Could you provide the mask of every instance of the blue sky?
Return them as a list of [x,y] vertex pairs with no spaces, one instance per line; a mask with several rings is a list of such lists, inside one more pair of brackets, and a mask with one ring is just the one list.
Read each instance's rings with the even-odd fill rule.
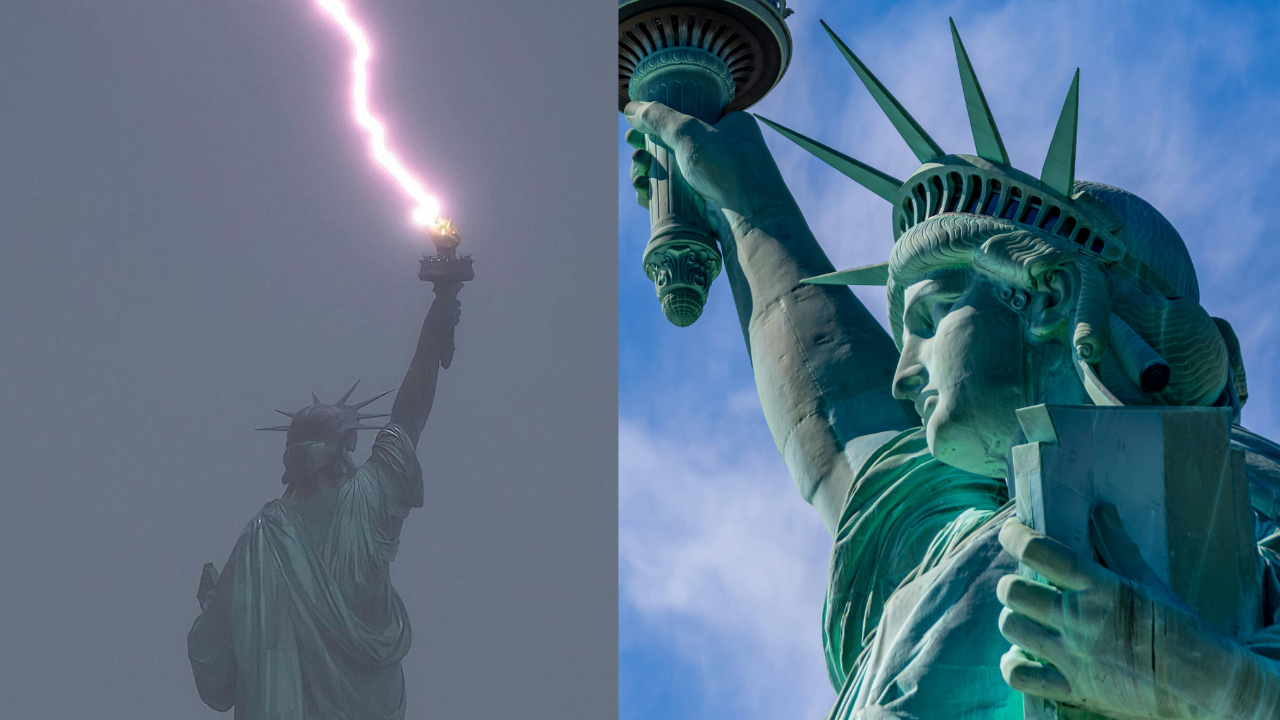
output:
[[[1244,424],[1272,438],[1280,436],[1274,377],[1280,343],[1275,279],[1280,273],[1280,140],[1280,10],[1272,3],[1078,2],[796,2],[789,23],[795,42],[794,60],[781,84],[754,110],[898,177],[906,177],[919,165],[822,31],[817,21],[824,18],[947,151],[974,152],[946,21],[954,16],[1015,166],[1037,176],[1074,69],[1081,68],[1077,177],[1120,186],[1148,199],[1178,227],[1197,265],[1204,306],[1232,322],[1242,341],[1251,394]],[[797,494],[764,424],[727,281],[717,279],[702,319],[687,329],[665,321],[639,263],[648,234],[648,212],[638,207],[627,179],[630,149],[620,141],[626,126],[619,116],[620,459],[620,676],[622,720],[822,718],[834,698],[822,665],[820,617],[830,539],[815,513]],[[888,204],[766,129],[766,138],[807,219],[837,269],[884,260],[892,244]],[[859,297],[884,321],[883,291],[859,289]]]

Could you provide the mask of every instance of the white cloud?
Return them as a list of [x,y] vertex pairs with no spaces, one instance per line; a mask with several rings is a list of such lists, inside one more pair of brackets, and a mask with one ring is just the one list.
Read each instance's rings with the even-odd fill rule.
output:
[[[1201,4],[1090,0],[989,3],[918,1],[870,10],[862,3],[801,1],[789,22],[797,47],[786,80],[754,110],[904,180],[919,164],[816,23],[824,17],[946,150],[974,152],[945,17],[954,16],[1015,166],[1037,176],[1074,70],[1082,68],[1077,176],[1126,188],[1149,200],[1179,228],[1197,265],[1205,307],[1232,322],[1242,341],[1253,396],[1244,418],[1254,429],[1273,437],[1280,433],[1271,378],[1280,355],[1273,287],[1280,265],[1274,230],[1273,178],[1280,169],[1280,101],[1275,100],[1280,52],[1269,39],[1280,33],[1280,11],[1235,6],[1223,13]],[[728,284],[721,278],[705,317],[676,341],[655,341],[653,362],[664,367],[661,403],[625,405],[620,427],[621,577],[623,601],[636,609],[647,629],[703,671],[697,679],[708,699],[740,698],[739,718],[822,717],[833,698],[822,663],[819,622],[830,541],[813,511],[797,495],[764,427],[753,389],[725,390],[746,360],[739,329],[727,304]],[[838,269],[884,260],[892,244],[888,204],[767,129],[764,134],[809,224]],[[873,289],[858,294],[883,323],[884,295]]]
[[695,432],[657,436],[633,421],[621,420],[619,429],[620,575],[622,597],[689,662],[702,669],[700,681],[716,704],[738,706],[734,718],[822,717],[835,697],[826,679],[821,650],[820,621],[830,539],[814,511],[800,498],[772,444],[736,447],[735,436],[714,431],[731,429],[732,423]]

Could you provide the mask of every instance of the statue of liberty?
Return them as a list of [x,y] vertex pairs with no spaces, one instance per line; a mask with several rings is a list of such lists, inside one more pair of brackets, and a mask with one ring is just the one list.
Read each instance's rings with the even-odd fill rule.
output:
[[[1238,426],[1248,391],[1240,348],[1230,325],[1201,308],[1195,268],[1179,233],[1155,208],[1129,191],[1075,178],[1079,73],[1072,82],[1039,176],[1014,169],[954,23],[953,40],[977,154],[945,152],[833,32],[831,38],[922,164],[905,183],[771,121],[761,120],[890,203],[894,246],[888,262],[836,273],[807,225],[751,115],[731,111],[713,125],[656,102],[631,102],[625,110],[634,159],[632,177],[642,204],[650,202],[650,180],[670,156],[698,198],[704,221],[719,242],[767,423],[802,497],[816,509],[834,538],[822,625],[826,668],[839,696],[828,720],[988,720],[1024,717],[1024,697],[1039,700],[1051,717],[1276,720],[1280,710],[1280,447]],[[1249,566],[1257,569],[1256,623],[1247,638],[1216,633],[1157,578],[1109,504],[1093,507],[1088,530],[1097,555],[1079,553],[1014,518],[1012,448],[1027,442],[1016,411],[1043,403],[1072,406],[1216,407],[1232,419],[1230,443],[1245,454],[1252,512]],[[883,330],[846,285],[882,285],[887,290],[890,333]]]
[[[235,720],[402,720],[405,716],[405,686],[400,663],[410,647],[411,635],[407,610],[391,583],[390,564],[397,554],[402,523],[411,510],[423,506],[423,477],[415,449],[432,408],[440,369],[452,362],[454,328],[460,317],[460,282],[472,278],[470,257],[456,257],[457,234],[446,224],[435,239],[441,255],[423,260],[423,279],[435,280],[435,298],[422,325],[417,348],[384,427],[367,426],[364,421],[388,415],[363,413],[363,409],[386,394],[348,405],[355,385],[331,405],[312,395],[313,404],[288,415],[289,425],[262,429],[286,432],[282,497],[267,503],[244,528],[220,574],[208,563],[198,593],[201,611],[188,636],[189,656],[201,700],[218,712],[235,707]],[[357,468],[351,456],[357,445],[358,430],[377,429],[370,459]]]

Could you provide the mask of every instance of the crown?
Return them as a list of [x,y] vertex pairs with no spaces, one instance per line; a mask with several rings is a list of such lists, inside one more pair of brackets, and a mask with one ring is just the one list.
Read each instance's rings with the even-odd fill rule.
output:
[[[893,205],[894,240],[927,219],[946,214],[966,214],[988,216],[1063,239],[1063,246],[1095,260],[1149,292],[1170,298],[1178,295],[1174,285],[1130,252],[1116,233],[1121,224],[1105,207],[1080,193],[1074,194],[1079,86],[1078,67],[1068,91],[1039,178],[1012,167],[997,125],[953,20],[950,25],[965,102],[975,144],[976,156],[945,152],[824,21],[823,27],[922,165],[905,182],[757,114],[759,120]],[[888,262],[808,278],[804,282],[814,284],[885,285],[888,280]]]
[[260,431],[288,432],[292,435],[331,435],[340,436],[344,430],[379,430],[382,426],[370,425],[363,425],[362,421],[376,418],[389,417],[388,413],[370,414],[358,412],[363,408],[389,394],[390,390],[363,401],[350,405],[346,404],[360,382],[358,379],[344,395],[333,404],[323,403],[313,391],[311,396],[313,404],[295,412],[275,410],[290,419],[289,425],[255,428]]

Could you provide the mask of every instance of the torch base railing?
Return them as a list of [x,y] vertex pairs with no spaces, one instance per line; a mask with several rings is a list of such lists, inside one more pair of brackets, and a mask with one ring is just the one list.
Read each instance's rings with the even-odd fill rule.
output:
[[419,280],[440,284],[460,284],[474,279],[473,259],[470,255],[459,255],[441,252],[435,256],[425,256],[420,260]]

